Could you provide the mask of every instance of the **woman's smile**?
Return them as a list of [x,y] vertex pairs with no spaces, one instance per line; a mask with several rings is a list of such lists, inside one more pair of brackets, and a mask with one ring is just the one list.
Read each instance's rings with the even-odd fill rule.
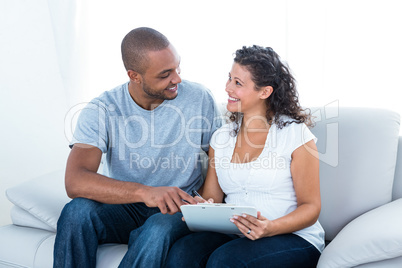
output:
[[230,103],[234,103],[239,101],[241,100],[230,96],[228,96],[228,102]]

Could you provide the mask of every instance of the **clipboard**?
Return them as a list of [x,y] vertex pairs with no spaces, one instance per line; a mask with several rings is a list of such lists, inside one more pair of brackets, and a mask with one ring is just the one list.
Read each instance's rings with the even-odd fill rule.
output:
[[235,224],[229,220],[235,215],[249,214],[255,217],[257,216],[257,211],[255,207],[247,206],[239,206],[231,204],[219,203],[200,203],[195,205],[183,205],[180,207],[184,218],[187,225],[190,231],[196,232],[203,231],[209,231],[222,233],[227,234],[241,234],[241,233]]

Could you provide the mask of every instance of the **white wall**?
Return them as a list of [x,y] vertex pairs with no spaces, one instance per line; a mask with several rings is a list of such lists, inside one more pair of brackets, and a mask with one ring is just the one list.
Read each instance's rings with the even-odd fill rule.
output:
[[11,222],[9,215],[11,204],[6,199],[4,190],[26,180],[55,170],[64,168],[68,150],[68,144],[64,134],[64,119],[68,106],[68,94],[62,79],[53,30],[52,22],[47,1],[8,1],[2,2],[0,10],[0,132],[0,139],[2,143],[0,159],[0,226]]
[[232,61],[232,53],[243,45],[257,44],[272,47],[288,62],[298,81],[300,99],[303,106],[323,106],[334,101],[344,106],[366,106],[388,108],[402,113],[402,107],[399,103],[401,89],[399,78],[402,72],[401,3],[397,0],[304,0],[260,0],[189,1],[185,0],[162,1],[96,0],[76,1],[38,0],[34,1],[14,0],[3,0],[0,10],[0,135],[2,146],[0,161],[0,226],[10,222],[9,215],[10,204],[4,194],[5,189],[31,178],[64,167],[68,152],[64,120],[70,109],[127,80],[121,60],[120,51],[121,40],[128,31],[139,26],[153,27],[165,34],[177,48],[182,58],[182,73],[184,78],[203,83],[211,89],[218,101],[226,101],[224,87]]
[[[142,26],[152,27],[165,34],[178,51],[181,57],[181,69],[183,78],[199,82],[210,88],[218,99],[226,99],[224,88],[232,63],[232,54],[243,45],[261,44],[271,46],[280,53],[286,55],[287,30],[286,1],[278,0],[251,1],[247,2],[243,0],[218,1],[214,0],[194,1],[183,0],[167,1],[142,1],[120,0],[115,2],[100,0],[93,4],[89,4],[84,7],[87,11],[89,43],[90,49],[88,53],[90,82],[88,94],[94,96],[114,87],[120,82],[124,83],[127,79],[121,59],[120,49],[121,41],[126,34],[134,28]],[[116,2],[125,8],[116,8]]]
[[401,32],[402,20],[400,13],[402,9],[402,2],[398,0],[345,0],[329,1],[311,0],[301,1],[293,0],[289,2],[288,16],[289,20],[288,61],[297,77],[302,104],[308,106],[322,106],[337,100],[341,106],[377,107],[394,110],[402,114],[402,108],[400,104],[402,87],[400,83],[400,79],[402,72],[402,36]]
[[402,113],[402,108],[398,103],[400,95],[399,77],[402,70],[402,37],[401,32],[402,18],[399,14],[402,9],[402,2],[398,0],[282,0],[218,1],[208,0],[195,3],[191,1],[167,1],[143,3],[139,4],[128,0],[117,1],[126,8],[118,10],[114,2],[100,0],[94,5],[88,5],[89,37],[91,49],[88,53],[91,77],[88,94],[93,96],[116,85],[116,80],[125,81],[126,77],[120,58],[120,41],[130,29],[140,26],[154,27],[167,35],[182,56],[182,74],[184,78],[200,82],[209,87],[219,101],[226,101],[224,87],[232,61],[232,53],[243,45],[256,44],[273,47],[290,66],[297,79],[302,106],[323,106],[337,100],[341,106],[366,106],[392,109]]

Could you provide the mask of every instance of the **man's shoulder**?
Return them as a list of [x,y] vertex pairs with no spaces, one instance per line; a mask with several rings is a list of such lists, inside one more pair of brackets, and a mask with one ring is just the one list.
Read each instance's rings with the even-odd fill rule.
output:
[[120,106],[119,103],[123,101],[125,93],[125,91],[127,88],[127,83],[118,86],[110,90],[102,92],[98,97],[93,98],[90,102],[90,104],[105,108],[111,105],[113,106],[117,105]]
[[205,86],[199,83],[194,82],[186,80],[182,80],[182,81],[179,86],[180,87],[181,85],[182,89],[182,93],[187,96],[197,97],[198,98],[204,96],[212,97],[212,94],[210,90]]
[[198,89],[205,90],[209,91],[205,86],[199,83],[187,80],[182,80],[182,82],[180,84],[187,88]]
[[101,100],[99,101],[107,102],[117,98],[119,99],[125,94],[125,90],[127,90],[127,84],[129,83],[124,83],[110,90],[106,91],[105,91],[96,98],[94,99],[97,100]]

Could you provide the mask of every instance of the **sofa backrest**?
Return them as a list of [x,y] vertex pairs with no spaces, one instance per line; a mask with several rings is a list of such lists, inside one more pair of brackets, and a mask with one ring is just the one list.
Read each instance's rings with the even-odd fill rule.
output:
[[400,118],[398,113],[382,109],[337,107],[312,108],[313,113],[316,117],[316,125],[312,130],[318,139],[317,145],[320,159],[320,176],[322,207],[319,219],[326,233],[326,240],[332,240],[341,229],[349,222],[358,216],[368,211],[391,201],[398,147]]
[[396,200],[397,199],[402,198],[402,138],[400,135],[399,139],[398,148],[398,152],[396,164],[395,174],[394,178],[393,189],[392,200]]

